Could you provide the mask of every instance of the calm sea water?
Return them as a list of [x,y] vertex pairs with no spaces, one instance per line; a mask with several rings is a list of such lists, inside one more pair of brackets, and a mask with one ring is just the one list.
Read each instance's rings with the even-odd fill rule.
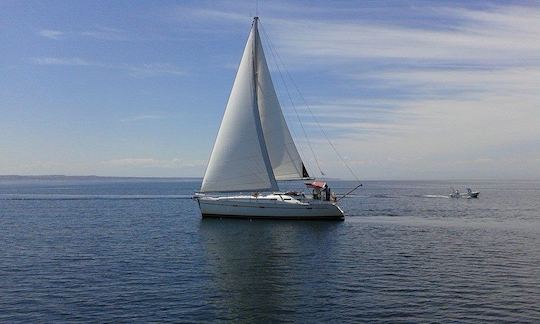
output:
[[[221,220],[202,220],[195,202],[188,198],[200,183],[181,181],[82,181],[0,181],[0,322],[130,322],[165,321],[184,322],[219,321],[266,322],[271,321],[332,322],[385,321],[395,322],[442,321],[481,322],[499,320],[511,322],[540,322],[540,182],[366,182],[363,188],[342,203],[347,215],[345,222],[308,222]],[[481,191],[480,199],[447,199],[451,187],[464,189],[465,185]],[[345,191],[354,183],[332,182],[337,191]]]

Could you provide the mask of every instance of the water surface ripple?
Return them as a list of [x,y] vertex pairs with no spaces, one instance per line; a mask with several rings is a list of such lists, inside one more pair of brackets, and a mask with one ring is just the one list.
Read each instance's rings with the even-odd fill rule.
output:
[[[280,321],[315,322],[423,322],[444,321],[473,322],[503,321],[508,322],[540,322],[540,183],[488,181],[472,183],[444,182],[366,182],[362,190],[342,202],[348,216],[344,222],[316,222],[201,220],[196,203],[189,199],[199,182],[171,181],[121,181],[71,181],[0,182],[0,322],[190,322],[213,321],[267,322]],[[481,191],[480,200],[445,199],[450,187],[470,186]],[[353,183],[333,182],[338,191],[346,191]]]

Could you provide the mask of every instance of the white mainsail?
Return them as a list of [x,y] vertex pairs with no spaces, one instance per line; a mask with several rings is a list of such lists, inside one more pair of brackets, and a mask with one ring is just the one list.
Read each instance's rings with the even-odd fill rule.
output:
[[255,19],[245,48],[224,115],[202,184],[201,192],[265,191],[278,191],[277,180],[303,179],[308,176],[284,119],[272,82],[266,62],[257,28],[257,19]]
[[274,174],[277,180],[288,180],[301,179],[309,177],[288,128],[279,103],[272,81],[263,50],[262,44],[257,32],[256,38],[257,54],[257,62],[258,102],[264,136]]

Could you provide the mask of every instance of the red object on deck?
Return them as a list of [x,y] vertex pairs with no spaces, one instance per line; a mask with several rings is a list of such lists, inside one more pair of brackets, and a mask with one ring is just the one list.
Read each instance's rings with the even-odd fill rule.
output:
[[304,183],[309,187],[318,189],[322,189],[326,187],[326,182],[320,181],[316,181],[309,183]]

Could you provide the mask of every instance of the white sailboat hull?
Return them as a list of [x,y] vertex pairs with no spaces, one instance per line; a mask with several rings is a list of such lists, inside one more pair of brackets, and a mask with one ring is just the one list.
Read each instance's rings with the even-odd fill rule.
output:
[[245,196],[221,197],[196,197],[203,217],[224,218],[272,219],[283,219],[306,220],[320,219],[321,220],[343,220],[344,216],[342,210],[335,204],[328,201],[321,201],[315,200],[303,201],[297,200],[288,196],[275,195],[261,197]]

